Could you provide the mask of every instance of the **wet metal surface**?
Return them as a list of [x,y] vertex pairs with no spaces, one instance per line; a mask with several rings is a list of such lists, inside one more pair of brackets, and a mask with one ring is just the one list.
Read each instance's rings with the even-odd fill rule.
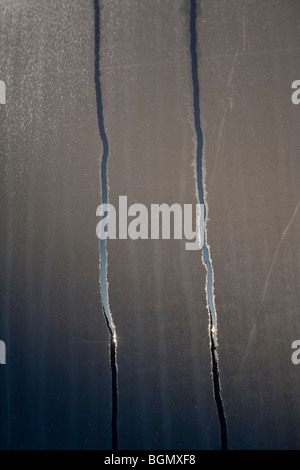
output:
[[[300,449],[299,366],[291,361],[293,341],[300,339],[299,305],[300,143],[300,107],[291,101],[293,81],[300,80],[300,3],[296,0],[88,0],[0,0],[0,200],[0,342],[0,448],[9,449],[217,449],[228,440],[229,449]],[[107,201],[117,207],[121,196],[127,196],[129,204],[206,204],[206,243],[203,250],[186,251],[184,239],[107,239],[104,243],[96,237],[96,208]]]

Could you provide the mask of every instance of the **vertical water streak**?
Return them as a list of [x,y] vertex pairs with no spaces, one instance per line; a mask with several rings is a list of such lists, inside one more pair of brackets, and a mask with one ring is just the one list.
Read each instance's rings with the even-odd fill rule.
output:
[[[217,409],[220,428],[221,440],[221,447],[223,450],[227,449],[228,442],[227,433],[227,426],[221,392],[220,377],[219,372],[217,348],[217,322],[214,298],[214,286],[213,271],[209,247],[206,240],[207,234],[205,226],[199,228],[204,235],[202,254],[202,260],[206,269],[206,291],[207,305],[209,313],[209,331],[212,373],[214,392],[214,397]],[[206,204],[204,193],[203,158],[203,136],[200,117],[200,93],[198,77],[197,35],[196,27],[197,15],[197,9],[196,0],[190,0],[190,42],[191,66],[193,90],[194,122],[197,142],[196,159],[196,169],[197,191],[199,202],[204,210],[204,216],[201,223],[205,225],[207,213]]]
[[[102,304],[102,308],[110,336],[110,356],[111,378],[112,408],[112,449],[117,451],[118,447],[117,417],[118,407],[118,377],[117,354],[117,344],[116,331],[109,305],[107,273],[107,262],[106,239],[100,239],[100,284]],[[100,76],[100,13],[99,0],[94,0],[95,24],[95,74],[94,78],[95,82],[98,127],[103,149],[101,165],[102,204],[108,204],[108,199],[107,165],[109,152],[109,146],[104,124],[102,96]]]

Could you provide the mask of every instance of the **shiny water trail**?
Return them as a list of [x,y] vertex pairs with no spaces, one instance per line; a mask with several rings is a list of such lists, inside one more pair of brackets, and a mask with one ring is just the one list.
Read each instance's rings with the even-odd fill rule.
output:
[[[117,339],[116,330],[109,304],[107,273],[107,259],[106,240],[100,238],[100,284],[102,304],[102,309],[106,322],[110,337],[110,357],[111,379],[112,411],[112,450],[118,450],[118,429],[117,425],[118,411],[118,376],[117,353]],[[98,125],[99,133],[103,148],[101,164],[101,177],[102,199],[102,204],[108,204],[108,198],[107,163],[108,162],[109,146],[104,124],[102,96],[100,76],[100,11],[99,0],[94,0],[95,24],[95,76],[94,76],[96,96]]]
[[[221,391],[219,368],[219,362],[217,348],[217,320],[214,297],[214,284],[213,271],[210,253],[210,248],[206,241],[207,235],[205,226],[199,229],[204,235],[202,251],[202,260],[206,269],[206,291],[207,305],[209,313],[209,331],[210,343],[211,361],[214,395],[215,402],[217,410],[220,428],[221,442],[221,449],[226,450],[228,446],[228,440],[227,425]],[[193,89],[194,122],[197,141],[196,166],[197,191],[199,202],[204,210],[204,216],[201,221],[205,225],[207,213],[207,207],[205,199],[204,190],[205,183],[203,173],[203,135],[201,127],[200,114],[200,94],[198,76],[197,36],[196,24],[197,20],[197,0],[190,0],[190,42],[191,66]]]

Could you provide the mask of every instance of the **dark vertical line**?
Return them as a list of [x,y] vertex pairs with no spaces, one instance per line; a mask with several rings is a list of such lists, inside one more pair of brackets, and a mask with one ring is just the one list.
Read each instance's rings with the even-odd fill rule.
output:
[[103,152],[101,164],[101,171],[102,193],[102,204],[106,204],[108,201],[107,174],[107,163],[108,159],[109,149],[108,141],[104,125],[103,110],[102,95],[100,77],[100,15],[99,0],[94,0],[95,10],[95,86],[96,90],[97,110],[98,125],[100,137],[102,142],[103,148]]
[[118,372],[117,363],[117,353],[116,342],[114,341],[114,337],[110,334],[110,350],[111,372],[112,398],[112,450],[118,450],[118,435],[117,428],[118,406],[118,395],[117,376]]
[[221,450],[227,450],[228,446],[227,425],[223,405],[222,396],[221,398],[220,382],[217,351],[215,345],[212,330],[212,326],[211,315],[210,318],[210,333],[211,351],[212,367],[212,371],[214,390],[215,401],[217,409],[220,427],[221,433]]
[[[117,413],[118,409],[118,376],[116,332],[109,306],[108,297],[107,267],[106,239],[100,239],[100,278],[102,307],[103,311],[110,336],[110,357],[111,379],[112,409],[112,449],[117,451],[118,447]],[[109,146],[104,124],[102,96],[100,77],[100,13],[99,0],[94,0],[95,22],[95,77],[94,75],[97,109],[97,116],[99,133],[103,147],[101,166],[102,203],[107,205],[108,201],[107,169],[107,165],[109,150]]]
[[[197,170],[197,186],[199,198],[199,203],[204,205],[204,196],[203,183],[202,164],[203,136],[200,119],[200,99],[199,101],[200,94],[198,78],[198,68],[197,45],[196,20],[196,0],[191,0],[190,15],[190,45],[191,61],[192,71],[193,93],[194,116],[196,136],[197,136],[196,168]],[[205,220],[205,213],[204,218]]]
[[[209,248],[206,242],[206,235],[204,230],[203,257],[203,261],[206,267],[207,275],[207,292],[206,292],[209,311],[209,325],[211,353],[211,361],[214,393],[214,397],[217,409],[220,428],[221,440],[221,449],[226,450],[228,446],[227,427],[221,392],[216,338],[217,333],[216,328],[216,317],[214,304],[213,285],[213,272],[210,257]],[[190,42],[191,66],[193,89],[194,121],[197,140],[196,165],[197,179],[197,187],[199,202],[204,208],[204,224],[206,220],[206,208],[204,196],[203,167],[203,135],[201,127],[200,114],[200,94],[198,76],[197,36],[196,27],[197,14],[196,7],[196,0],[190,0]]]

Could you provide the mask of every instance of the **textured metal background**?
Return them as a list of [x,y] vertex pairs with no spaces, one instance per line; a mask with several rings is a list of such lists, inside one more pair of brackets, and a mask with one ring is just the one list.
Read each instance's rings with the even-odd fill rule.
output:
[[[7,365],[0,365],[0,447],[22,449],[111,449],[111,382],[109,358],[109,335],[102,312],[99,284],[99,241],[96,236],[96,208],[101,202],[100,170],[102,146],[98,130],[95,84],[95,37],[94,2],[82,0],[0,0],[0,77],[7,85],[6,105],[0,105],[0,338],[7,346]],[[291,83],[300,77],[300,4],[298,0],[197,0],[197,50],[208,213],[207,234],[214,271],[215,300],[218,317],[219,366],[224,408],[227,420],[229,449],[300,449],[299,367],[291,363],[291,342],[300,338],[299,295],[300,108],[291,103]],[[200,251],[185,251],[184,240],[111,240],[107,241],[109,298],[118,338],[118,433],[120,449],[219,449],[220,433],[213,392],[204,269]],[[104,0],[100,2],[100,70],[104,123],[109,145],[108,171],[109,201],[117,206],[119,195],[128,195],[128,203],[197,203],[195,172],[196,147],[190,44],[190,0]]]

